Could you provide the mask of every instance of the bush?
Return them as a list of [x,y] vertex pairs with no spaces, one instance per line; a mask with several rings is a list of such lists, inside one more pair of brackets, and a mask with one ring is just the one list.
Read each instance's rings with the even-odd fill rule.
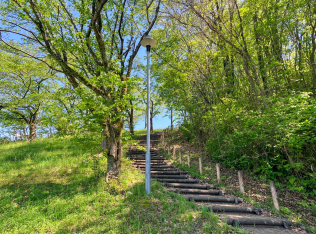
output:
[[271,105],[260,113],[258,112],[247,111],[243,108],[232,103],[230,107],[230,111],[225,113],[225,115],[220,115],[223,111],[217,110],[217,130],[220,140],[220,146],[215,135],[209,138],[206,145],[208,152],[212,154],[214,159],[229,167],[240,169],[247,169],[262,177],[269,179],[277,180],[287,184],[290,189],[305,193],[312,196],[316,194],[316,179],[314,171],[315,163],[316,141],[316,103],[309,93],[293,93],[284,98],[272,99],[270,101]]

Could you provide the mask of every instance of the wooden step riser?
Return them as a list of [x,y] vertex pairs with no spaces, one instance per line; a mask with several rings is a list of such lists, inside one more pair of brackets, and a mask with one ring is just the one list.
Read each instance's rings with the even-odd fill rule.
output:
[[222,196],[222,191],[212,190],[196,189],[183,189],[177,188],[179,189],[170,189],[169,191],[181,194],[182,194],[186,195],[184,194],[197,195],[215,195]]
[[196,184],[192,184],[176,183],[164,183],[162,184],[166,186],[166,187],[179,188],[188,188],[201,189],[205,189],[207,190],[211,188],[213,186],[208,185]]
[[200,183],[200,181],[198,180],[181,179],[155,179],[158,181],[164,183],[190,183],[190,184],[192,183],[197,184],[195,183]]
[[233,204],[233,203],[237,204],[242,202],[242,200],[238,198],[218,197],[214,196],[215,197],[209,196],[193,196],[187,195],[189,196],[185,196],[187,200],[197,202],[218,202],[229,203]]
[[[254,226],[260,225],[269,226],[279,226],[287,228],[293,224],[290,221],[273,219],[267,218],[263,219],[263,218],[254,219],[256,218],[244,218],[232,219],[228,219],[222,218],[222,222],[223,221],[230,225],[237,226],[249,225]],[[275,233],[277,233],[276,231]]]
[[260,215],[258,214],[262,213],[262,209],[258,208],[245,207],[241,206],[233,206],[229,207],[225,206],[220,206],[217,205],[208,207],[207,208],[208,211],[212,211],[218,213],[232,212],[237,213],[250,213]]
[[156,175],[183,175],[188,174],[188,172],[180,171],[182,172],[176,171],[151,171],[151,174]]

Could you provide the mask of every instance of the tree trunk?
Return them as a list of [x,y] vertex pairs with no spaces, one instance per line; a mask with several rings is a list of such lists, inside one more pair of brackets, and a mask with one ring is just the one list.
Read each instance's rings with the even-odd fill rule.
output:
[[108,182],[110,178],[116,177],[118,176],[120,167],[121,165],[121,159],[123,154],[122,151],[122,141],[121,139],[123,127],[123,122],[120,118],[118,121],[114,122],[106,121],[106,125],[103,131],[104,139],[102,140],[101,147],[106,150],[107,163],[106,182]]
[[153,104],[154,106],[153,101],[151,101],[152,103],[151,107],[150,120],[150,131],[153,132],[153,109],[154,107],[153,108]]
[[173,131],[173,111],[171,107],[171,131]]
[[36,123],[32,122],[34,123],[30,123],[29,126],[29,141],[31,141],[35,140],[36,136],[36,131],[37,127]]
[[315,99],[316,95],[316,67],[315,58],[316,44],[316,40],[315,35],[316,27],[313,27],[312,30],[312,47],[310,57],[310,65],[312,73],[312,90],[313,96]]
[[259,70],[261,77],[265,93],[266,95],[268,91],[267,80],[267,75],[265,69],[265,65],[263,56],[262,47],[260,43],[261,43],[261,39],[259,35],[259,33],[257,29],[257,15],[255,15],[254,18],[254,28],[255,38],[257,46],[257,57],[259,65]]
[[231,94],[233,91],[235,78],[234,75],[234,70],[233,57],[231,60],[228,54],[223,61],[224,68],[226,77],[226,92],[227,94]]
[[134,109],[132,106],[129,114],[129,118],[128,125],[129,123],[129,128],[131,135],[134,135],[134,119],[133,117],[134,113]]

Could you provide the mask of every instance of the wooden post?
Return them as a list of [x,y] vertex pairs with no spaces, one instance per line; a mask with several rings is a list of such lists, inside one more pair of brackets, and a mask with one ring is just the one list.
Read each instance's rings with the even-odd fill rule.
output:
[[273,181],[270,181],[270,187],[273,200],[274,206],[276,210],[280,211],[280,210],[277,198],[277,194],[275,185]]
[[244,185],[242,176],[242,172],[240,171],[238,171],[238,177],[240,189],[240,191],[244,196],[245,191],[244,190]]
[[220,176],[220,168],[219,163],[216,163],[217,179],[218,184],[220,184],[221,181]]
[[175,152],[176,148],[177,147],[173,146],[173,160],[175,160]]
[[179,150],[179,163],[182,164],[182,158],[181,151],[181,147]]
[[168,156],[170,153],[170,144],[168,142]]
[[199,167],[200,173],[202,176],[202,159],[203,158],[199,157]]
[[190,169],[190,151],[188,151],[187,156],[188,166]]

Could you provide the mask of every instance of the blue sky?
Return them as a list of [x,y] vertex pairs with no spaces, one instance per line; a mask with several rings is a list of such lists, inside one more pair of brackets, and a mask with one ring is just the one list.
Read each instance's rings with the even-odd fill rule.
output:
[[[163,129],[168,127],[169,125],[170,127],[170,118],[168,117],[164,117],[162,116],[166,114],[158,115],[153,119],[153,125],[154,129]],[[140,55],[141,61],[144,65],[145,64],[147,63],[146,50],[146,48],[145,47],[141,47],[138,53],[139,57]],[[139,130],[144,129],[145,124],[145,120],[142,120],[138,121],[135,127],[135,130]]]

